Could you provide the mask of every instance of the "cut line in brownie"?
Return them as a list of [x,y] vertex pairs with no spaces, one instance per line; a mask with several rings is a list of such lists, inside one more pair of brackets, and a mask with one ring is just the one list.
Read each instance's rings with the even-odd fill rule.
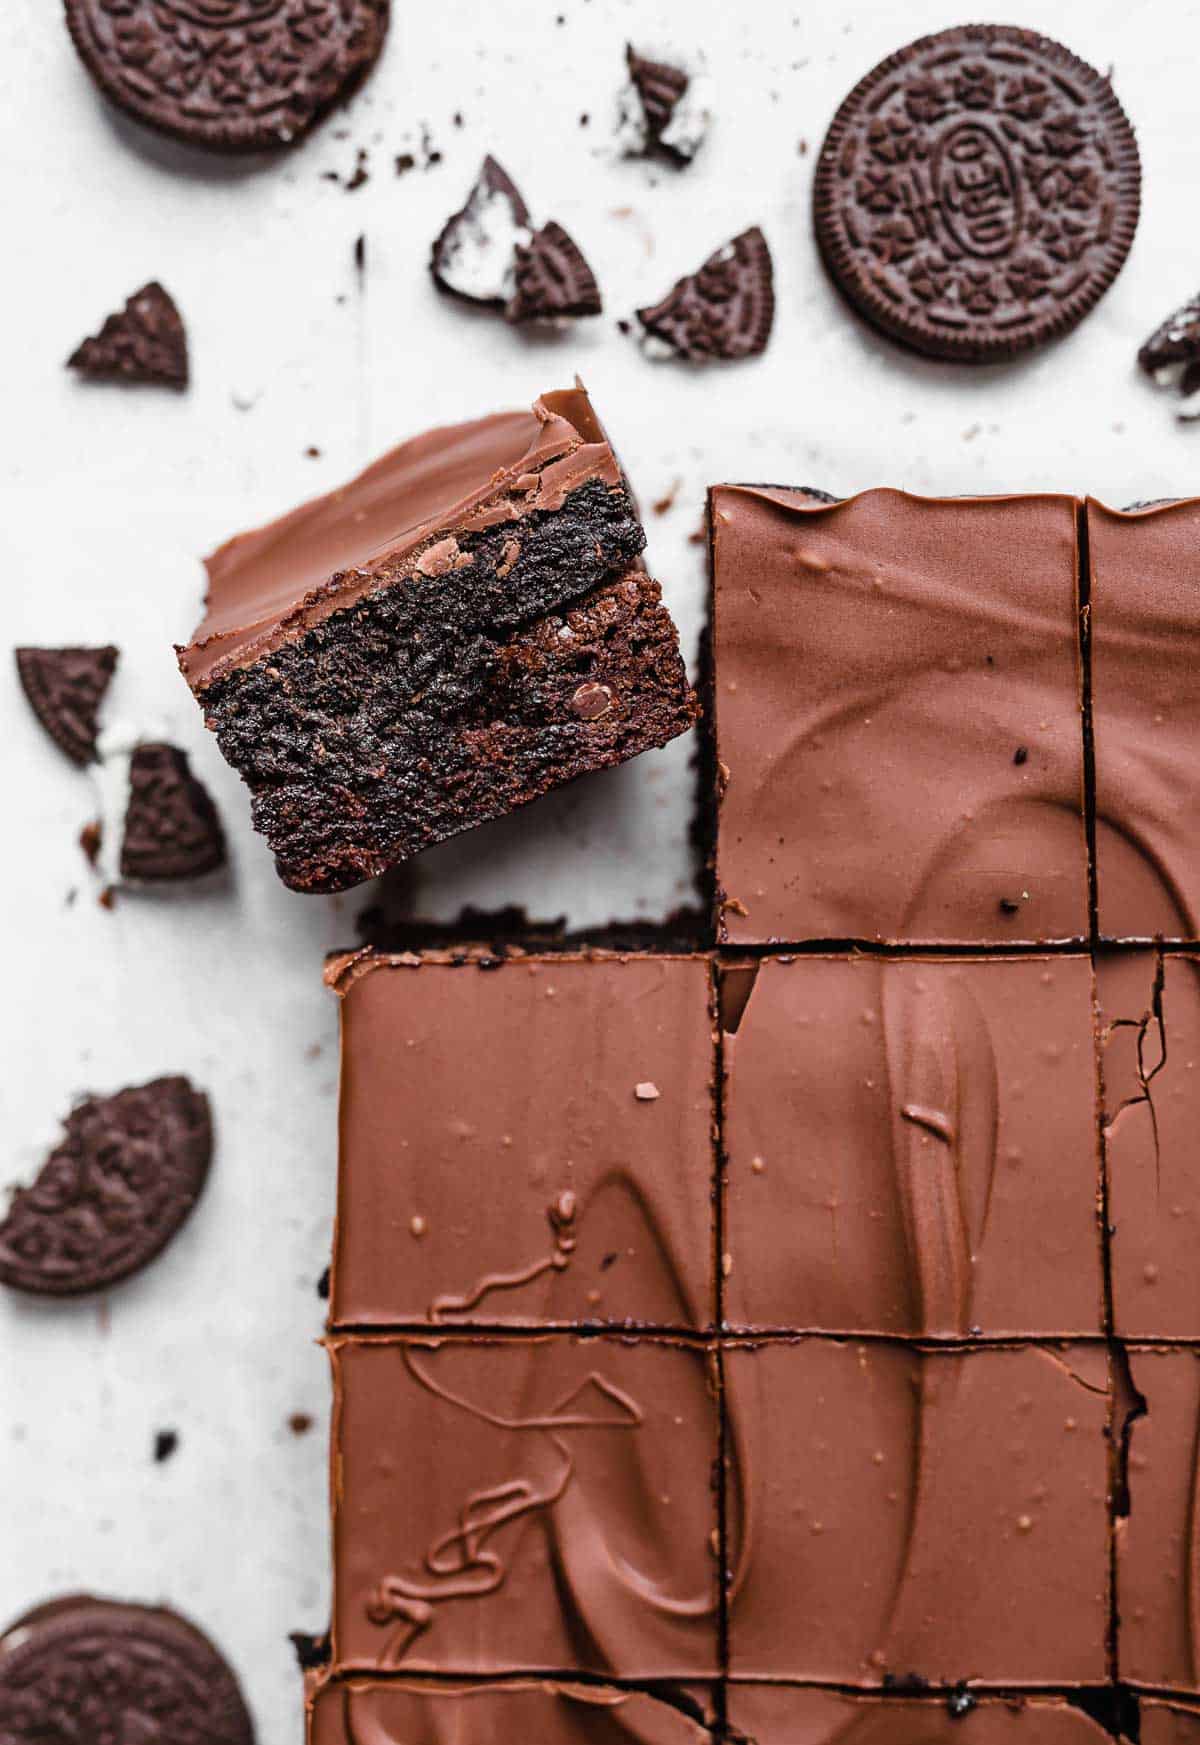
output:
[[226,757],[251,788],[254,825],[267,837],[285,883],[309,891],[345,889],[452,835],[524,804],[564,782],[664,744],[692,724],[698,710],[685,676],[674,625],[640,559],[645,537],[621,469],[582,388],[545,396],[532,409],[429,433],[391,452],[351,484],[221,548],[209,562],[208,613],[180,662]]

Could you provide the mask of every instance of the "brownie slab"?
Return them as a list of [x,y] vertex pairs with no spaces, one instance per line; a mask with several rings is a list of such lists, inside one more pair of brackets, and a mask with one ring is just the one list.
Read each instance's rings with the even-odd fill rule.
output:
[[926,1336],[1100,1335],[1104,1321],[1092,972],[1087,957],[884,959],[861,956],[768,959],[761,964],[735,1034],[725,1037],[725,1318],[733,1327]]
[[732,944],[853,940],[989,945],[1083,939],[1088,925],[1075,501],[1053,495],[939,500],[876,489],[830,505],[801,490],[723,484],[710,492],[718,790],[717,882],[721,936]]
[[1109,1378],[1107,1354],[1099,1345],[924,1352],[894,1343],[857,1344],[809,1339],[729,1348],[722,1357],[727,1412],[726,1507],[731,1671],[735,1676],[868,1686],[913,1678],[948,1687],[969,1680],[1014,1687],[1102,1682],[1107,1675]]
[[714,1146],[712,1128],[716,1050],[709,961],[703,957],[562,954],[497,960],[487,952],[354,959],[340,977],[342,1032],[339,1193],[331,1304],[334,1325],[383,1327],[417,1323],[566,1324],[613,1322],[704,1330],[715,1322]]
[[1196,1137],[1200,1124],[1200,958],[1141,950],[1100,955],[1097,972],[1101,1030],[1114,1332],[1123,1338],[1200,1338],[1200,1177],[1196,1165]]
[[320,1688],[310,1707],[308,1745],[425,1745],[667,1745],[709,1745],[713,1734],[700,1717],[709,1711],[707,1691],[686,1689],[660,1694],[602,1686],[528,1680],[464,1683],[354,1679]]
[[1200,503],[1191,498],[1124,514],[1089,500],[1087,518],[1091,576],[1092,694],[1096,800],[1096,874],[1100,932],[1109,939],[1200,938],[1200,813],[1195,751],[1200,724],[1200,666],[1195,657],[1200,624]]
[[532,409],[430,432],[395,449],[346,486],[224,546],[208,561],[207,615],[178,659],[226,758],[251,788],[253,823],[268,839],[284,882],[301,891],[345,889],[462,830],[511,810],[581,774],[620,762],[682,733],[696,718],[673,624],[639,558],[645,537],[615,456],[582,388],[545,395]]
[[1116,1522],[1119,1677],[1135,1685],[1200,1693],[1200,1627],[1195,1602],[1197,1575],[1196,1513],[1200,1484],[1200,1350],[1154,1348],[1130,1347],[1129,1369],[1137,1407],[1146,1408],[1127,1425],[1128,1514]]
[[1111,1736],[1086,1714],[1059,1698],[1039,1697],[1018,1701],[986,1697],[964,1701],[961,1692],[950,1697],[853,1696],[847,1693],[792,1685],[732,1682],[728,1687],[727,1716],[733,1733],[758,1745],[1026,1745],[1103,1745]]
[[333,1663],[336,1670],[400,1669],[443,1673],[584,1672],[630,1679],[711,1677],[719,1671],[717,1587],[717,1402],[711,1358],[695,1346],[558,1335],[531,1339],[334,1340],[331,1349],[335,1378]]

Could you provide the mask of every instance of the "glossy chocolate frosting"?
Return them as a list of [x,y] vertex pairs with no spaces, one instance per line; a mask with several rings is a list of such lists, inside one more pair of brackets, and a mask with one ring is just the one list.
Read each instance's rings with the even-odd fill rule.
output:
[[339,1193],[331,1309],[333,1324],[381,1327],[418,1323],[563,1324],[604,1321],[705,1329],[715,1320],[712,1107],[716,1056],[709,962],[703,957],[556,954],[461,964],[445,953],[360,960],[367,970],[341,976],[342,1054]]
[[617,486],[620,469],[584,389],[578,387],[542,395],[530,412],[505,413],[428,432],[398,446],[344,486],[220,547],[207,561],[208,585],[206,612],[189,646],[178,651],[182,670],[195,691],[232,667],[251,663],[287,639],[381,585],[397,582],[424,564],[423,574],[453,568],[454,536],[514,521],[534,511],[557,508],[570,490],[595,478]]
[[716,742],[720,788],[717,865],[723,935],[730,943],[864,940],[986,944],[1082,939],[1088,928],[1075,501],[1058,495],[937,500],[877,489],[829,506],[795,489],[723,485],[711,491]]
[[[554,1681],[521,1680],[471,1683],[355,1679],[321,1688],[311,1704],[308,1745],[709,1745],[711,1733],[698,1717],[707,1711],[706,1690],[674,1692],[675,1701],[648,1692]],[[695,1703],[695,1716],[679,1704]]]
[[1097,973],[1103,1055],[1105,1142],[1107,1161],[1114,1330],[1121,1338],[1196,1338],[1200,1331],[1200,1175],[1196,1163],[1196,1139],[1200,1123],[1200,960],[1192,956],[1157,953],[1149,948],[1099,957]]
[[[1027,1745],[1104,1745],[1111,1736],[1096,1722],[1061,1699],[1034,1697],[1019,1702],[986,1697],[951,1702],[945,1697],[852,1696],[843,1692],[784,1685],[734,1682],[728,1687],[727,1712],[732,1730],[759,1745]],[[1143,1745],[1160,1745],[1147,1739],[1143,1727]]]
[[726,1037],[724,1133],[727,1162],[725,1315],[732,1326],[913,1335],[1100,1335],[1104,1313],[1098,1200],[1100,1192],[1091,967],[1087,957],[909,960],[809,957],[762,962],[735,1035]]
[[1108,1671],[1108,1357],[1102,1345],[995,1347],[963,1353],[810,1339],[728,1349],[723,1360],[728,1418],[727,1505],[731,1671],[738,1676],[866,1685],[914,1677],[946,1686],[966,1679],[1007,1686],[1101,1682]]
[[1109,938],[1200,938],[1200,810],[1196,772],[1200,691],[1200,500],[1188,499],[1125,513],[1088,501],[1087,520],[1091,568],[1092,704],[1095,753],[1097,893],[1101,934]]
[[1130,1380],[1145,1413],[1134,1417],[1128,1431],[1129,1513],[1117,1522],[1118,1669],[1121,1677],[1137,1685],[1200,1693],[1200,1611],[1197,1606],[1198,1568],[1197,1516],[1200,1509],[1200,1351],[1194,1348],[1134,1348],[1129,1349]]
[[1184,1702],[1144,1697],[1139,1701],[1140,1745],[1196,1745],[1200,1738],[1200,1706]]
[[498,1340],[426,1336],[421,1340],[333,1340],[331,1347],[335,1381],[333,1658],[335,1667],[358,1671],[385,1668],[458,1674],[583,1671],[637,1679],[707,1677],[719,1671],[716,1548],[719,1517],[712,1475],[718,1449],[717,1405],[711,1360],[703,1350],[684,1344],[559,1336]]

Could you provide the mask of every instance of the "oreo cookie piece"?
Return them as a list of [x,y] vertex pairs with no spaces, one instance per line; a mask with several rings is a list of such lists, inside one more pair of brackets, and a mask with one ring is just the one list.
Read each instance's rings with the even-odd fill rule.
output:
[[1116,277],[1132,244],[1140,209],[1140,163],[1133,131],[1107,79],[1056,42],[1021,28],[972,24],[922,38],[890,56],[863,79],[838,110],[821,151],[814,184],[814,219],[818,246],[833,280],[858,311],[879,330],[929,356],[977,363],[1005,360],[1066,333],[1090,311]]
[[644,55],[627,43],[625,56],[629,80],[620,97],[618,119],[618,143],[625,156],[661,155],[682,168],[692,161],[703,143],[711,123],[711,81],[699,56],[694,65],[685,65],[672,58]]
[[68,1296],[107,1288],[145,1266],[164,1248],[190,1214],[204,1185],[211,1160],[213,1136],[208,1098],[183,1076],[168,1076],[103,1097],[88,1097],[66,1117],[63,1137],[44,1163],[32,1187],[16,1189],[0,1227],[0,1284],[39,1295]]
[[144,743],[134,749],[129,766],[129,797],[125,814],[119,868],[122,879],[139,882],[159,882],[192,879],[206,875],[223,865],[226,859],[224,833],[214,804],[206,788],[192,772],[186,752],[166,743]]
[[98,714],[120,656],[117,647],[18,648],[14,651],[19,679],[29,704],[40,723],[66,756],[81,767],[95,761],[99,728]]
[[505,311],[507,320],[515,323],[593,316],[602,312],[602,299],[597,282],[584,256],[567,232],[552,219],[534,233],[528,243],[517,245],[514,267],[514,290]]
[[0,1737],[6,1745],[49,1745],[57,1741],[168,1742],[197,1745],[254,1745],[254,1729],[236,1678],[214,1645],[195,1625],[173,1611],[78,1595],[48,1603],[22,1616],[0,1636]]
[[68,358],[68,365],[89,380],[186,387],[190,376],[186,331],[174,301],[159,282],[152,281],[133,294],[121,310],[107,317],[99,333],[84,340]]
[[1200,417],[1200,294],[1179,308],[1161,324],[1138,351],[1138,365],[1162,387],[1177,389],[1184,399],[1176,414],[1186,421]]
[[439,288],[461,299],[498,309],[514,324],[599,314],[603,305],[596,280],[581,251],[564,229],[552,220],[536,229],[523,195],[497,160],[487,155],[463,207],[449,218],[433,245],[429,269]]
[[711,255],[696,273],[681,278],[661,302],[636,312],[645,334],[677,356],[690,361],[738,360],[764,352],[772,329],[775,308],[772,259],[763,232],[754,226]]
[[260,150],[290,145],[337,102],[348,96],[374,65],[383,47],[389,20],[389,0],[171,0],[66,0],[67,25],[83,63],[104,94],[136,119],[187,144],[222,151]]
[[432,248],[430,270],[439,289],[472,302],[503,308],[514,293],[516,249],[532,239],[532,220],[519,189],[494,157],[487,155],[463,207],[446,221]]

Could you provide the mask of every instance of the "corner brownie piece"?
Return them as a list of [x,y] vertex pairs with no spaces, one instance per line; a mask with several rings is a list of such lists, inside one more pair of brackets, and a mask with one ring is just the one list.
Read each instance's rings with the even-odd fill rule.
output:
[[580,774],[616,764],[681,734],[697,716],[671,619],[640,559],[645,537],[617,459],[582,388],[544,395],[529,413],[508,413],[428,433],[400,446],[344,487],[224,546],[208,561],[207,615],[178,659],[226,758],[251,788],[254,824],[267,838],[285,884],[305,892],[345,889],[450,836],[518,807]]
[[[803,956],[763,961],[740,1013],[729,1015],[724,1051],[726,1322],[737,1328],[948,1338],[1101,1335],[1104,1323],[1098,1118],[1091,964],[1084,955],[955,959]],[[750,969],[729,969],[724,978],[749,976]]]
[[[415,1680],[350,1679],[318,1688],[309,1707],[308,1745],[408,1745],[496,1745],[505,1741],[558,1745],[691,1745],[710,1745],[713,1736],[702,1717],[711,1712],[711,1695],[705,1687],[674,1686],[653,1691],[530,1679],[467,1683]],[[1076,1745],[1075,1739],[1064,1737],[1061,1745]]]
[[732,1347],[723,1353],[726,1412],[726,1507],[730,1670],[736,1677],[881,1687],[908,1679],[948,1688],[964,1680],[1015,1687],[1097,1684],[1107,1677],[1110,1383],[1107,1353],[1099,1344],[924,1350],[882,1340],[866,1344],[811,1338]]
[[1193,498],[1121,513],[1089,500],[1087,518],[1091,576],[1092,708],[1095,753],[1096,873],[1099,928],[1104,938],[1200,940],[1200,784],[1195,751],[1200,730],[1200,502]]
[[876,489],[835,504],[804,490],[723,484],[711,491],[715,727],[719,801],[717,867],[720,936],[734,944],[871,941],[987,945],[1078,940],[1088,934],[1088,869],[1085,825],[1076,502],[1057,494],[941,500]]
[[581,1672],[624,1679],[709,1679],[720,1671],[717,1542],[719,1513],[713,1478],[720,1440],[713,1358],[696,1343],[558,1334],[527,1338],[427,1333],[409,1338],[334,1339],[331,1344],[335,1386],[333,1667],[340,1671],[404,1670],[459,1675]]
[[710,965],[705,957],[565,953],[498,960],[483,950],[355,957],[330,976],[341,997],[341,1080],[338,1214],[332,1277],[331,1322],[344,1327],[613,1324],[704,1331],[716,1316],[713,1106],[716,1058]]

